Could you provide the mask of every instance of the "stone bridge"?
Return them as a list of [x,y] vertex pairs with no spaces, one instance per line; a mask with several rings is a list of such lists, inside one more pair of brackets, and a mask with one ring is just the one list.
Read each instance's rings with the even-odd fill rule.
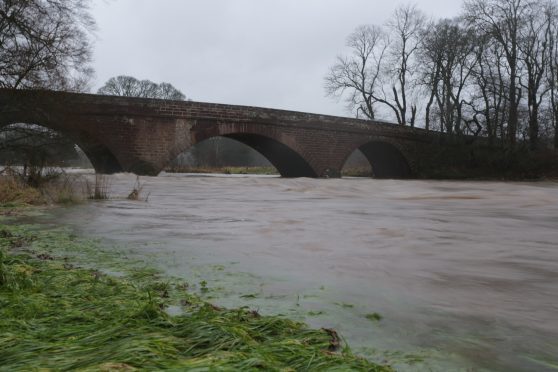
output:
[[339,177],[346,159],[359,148],[372,165],[374,176],[378,178],[401,178],[424,177],[433,166],[433,156],[440,153],[440,134],[381,122],[271,109],[187,101],[173,101],[44,91],[0,90],[0,126],[21,123],[37,124],[58,131],[72,139],[86,154],[97,171],[103,173],[132,172],[141,175],[157,175],[172,160],[195,144],[212,137],[223,136],[237,140],[255,149],[268,159],[284,177]]

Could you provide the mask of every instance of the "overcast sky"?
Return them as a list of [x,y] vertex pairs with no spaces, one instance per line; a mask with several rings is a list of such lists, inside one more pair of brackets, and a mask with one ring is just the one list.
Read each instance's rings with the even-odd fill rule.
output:
[[[157,82],[168,81],[193,100],[200,101],[268,107],[318,113],[348,116],[345,104],[324,96],[323,79],[338,54],[343,53],[346,36],[357,26],[364,24],[383,24],[398,5],[409,3],[404,1],[364,0],[106,0],[97,2],[92,11],[98,25],[94,65],[96,72],[95,90],[113,75],[128,75]],[[419,0],[414,3],[428,15],[435,17],[451,17],[458,14],[462,0]]]

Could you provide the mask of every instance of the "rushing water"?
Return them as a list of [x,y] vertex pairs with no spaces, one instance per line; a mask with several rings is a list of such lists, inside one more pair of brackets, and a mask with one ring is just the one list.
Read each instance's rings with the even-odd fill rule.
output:
[[[378,360],[387,360],[404,370],[558,370],[558,183],[439,182],[356,179],[327,180],[221,176],[162,175],[156,178],[142,178],[149,202],[137,202],[119,199],[57,210],[58,222],[75,227],[85,235],[103,238],[105,242],[131,256],[144,259],[166,271],[169,275],[183,277],[195,287],[205,280],[209,289],[206,295],[211,301],[228,306],[250,306],[265,314],[282,314],[303,320],[313,326],[335,328],[346,338],[354,351]],[[112,177],[112,195],[127,195],[136,180],[127,174]],[[366,314],[380,313],[382,320],[367,319]],[[414,359],[426,361],[412,365]]]

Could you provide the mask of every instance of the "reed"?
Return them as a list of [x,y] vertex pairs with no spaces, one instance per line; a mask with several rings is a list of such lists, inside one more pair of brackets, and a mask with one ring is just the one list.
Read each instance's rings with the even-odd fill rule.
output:
[[111,181],[109,176],[107,175],[96,173],[94,181],[92,184],[87,178],[85,184],[85,191],[88,199],[97,200],[106,200],[110,198]]
[[150,194],[148,194],[144,198],[143,194],[144,184],[140,182],[140,178],[138,175],[132,190],[128,196],[127,197],[128,200],[140,201],[139,200],[147,202]]

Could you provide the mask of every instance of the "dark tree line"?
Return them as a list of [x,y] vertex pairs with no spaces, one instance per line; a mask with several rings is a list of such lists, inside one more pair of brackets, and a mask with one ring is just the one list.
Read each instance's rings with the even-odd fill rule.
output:
[[325,80],[326,91],[329,95],[346,98],[349,107],[357,116],[372,119],[382,117],[396,120],[399,125],[421,126],[451,134],[485,136],[493,143],[512,147],[519,141],[527,142],[532,150],[551,145],[549,141],[554,138],[553,147],[558,148],[557,124],[558,120],[558,2],[554,0],[465,0],[461,14],[453,19],[429,19],[415,6],[405,6],[398,8],[386,24],[359,26],[347,39],[348,55],[338,57]]

